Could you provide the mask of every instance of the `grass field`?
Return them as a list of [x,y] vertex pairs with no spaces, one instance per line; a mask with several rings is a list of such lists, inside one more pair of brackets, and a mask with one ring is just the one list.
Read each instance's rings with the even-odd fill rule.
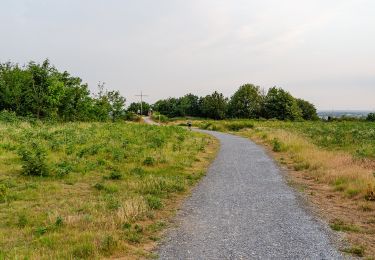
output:
[[173,214],[178,201],[204,173],[209,160],[214,154],[215,141],[210,137],[197,133],[193,133],[177,127],[159,127],[129,123],[70,123],[60,124],[15,122],[0,124],[0,259],[69,259],[113,257],[152,257],[150,250],[159,238],[160,232],[166,225],[166,219]]

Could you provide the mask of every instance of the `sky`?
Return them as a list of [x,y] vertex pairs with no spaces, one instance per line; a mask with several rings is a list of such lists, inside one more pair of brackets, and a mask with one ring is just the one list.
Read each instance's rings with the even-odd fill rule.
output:
[[66,70],[89,84],[91,90],[95,91],[98,82],[105,82],[108,89],[119,90],[127,99],[128,103],[138,100],[136,96],[141,90],[146,94],[145,101],[152,103],[159,99],[180,96],[189,93],[204,96],[216,90],[229,97],[243,84],[250,83],[260,86],[266,90],[273,86],[281,87],[297,97],[311,101],[319,110],[375,110],[375,0],[187,0],[16,0],[0,0],[0,62],[11,61],[22,65],[31,60],[39,62],[47,58],[60,70]]

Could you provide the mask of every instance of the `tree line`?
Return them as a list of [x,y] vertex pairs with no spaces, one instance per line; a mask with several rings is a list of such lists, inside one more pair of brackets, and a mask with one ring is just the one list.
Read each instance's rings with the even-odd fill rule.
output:
[[91,94],[87,84],[83,84],[81,78],[71,76],[67,71],[60,72],[46,60],[40,64],[34,62],[30,62],[25,66],[21,67],[17,64],[9,63],[0,64],[0,111],[6,110],[11,111],[18,116],[27,117],[34,117],[40,119],[53,119],[67,121],[104,121],[109,119],[116,120],[124,115],[125,103],[126,99],[117,91],[108,91],[104,89],[104,84],[99,84],[99,90],[97,94]]
[[187,116],[211,118],[219,120],[229,118],[256,119],[263,118],[268,119],[291,120],[318,120],[317,111],[314,105],[307,101],[294,97],[288,92],[281,88],[271,87],[266,94],[260,87],[252,84],[244,84],[229,98],[225,98],[223,94],[216,91],[211,94],[204,97],[199,97],[191,93],[179,98],[170,98],[157,101],[152,107],[156,111],[169,117],[182,117]]
[[[30,62],[23,67],[9,62],[0,64],[0,111],[5,110],[14,112],[17,116],[28,117],[34,117],[40,119],[54,119],[64,121],[100,121],[124,119],[128,119],[140,111],[140,103],[133,102],[125,110],[125,97],[121,96],[120,91],[109,91],[104,88],[104,84],[99,84],[98,92],[94,94],[90,92],[88,85],[83,83],[79,77],[72,76],[66,71],[60,72],[47,60],[41,63]],[[286,120],[313,120],[318,119],[315,106],[307,101],[293,97],[289,92],[277,87],[270,88],[266,94],[259,86],[251,84],[244,84],[230,98],[226,98],[223,94],[216,91],[209,95],[200,98],[192,93],[179,98],[171,98],[159,100],[153,106],[143,101],[142,106],[144,116],[151,109],[169,117],[182,117],[187,116],[217,119],[234,118],[260,118]]]

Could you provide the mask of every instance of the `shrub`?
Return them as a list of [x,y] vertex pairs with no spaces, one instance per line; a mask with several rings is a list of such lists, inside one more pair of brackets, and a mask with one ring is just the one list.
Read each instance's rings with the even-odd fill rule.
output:
[[18,220],[17,225],[18,227],[23,228],[26,226],[28,222],[27,218],[25,214],[22,214],[18,216]]
[[375,113],[369,113],[366,119],[368,121],[375,122]]
[[121,172],[120,172],[116,170],[112,171],[111,171],[108,177],[108,179],[115,180],[119,180],[123,177],[122,176]]
[[33,142],[32,142],[30,146],[30,147],[23,146],[19,149],[18,154],[21,156],[22,166],[23,171],[21,172],[25,175],[32,176],[47,176],[50,174],[49,173],[46,161],[46,153],[37,143]]
[[79,258],[87,259],[88,258],[94,254],[94,249],[92,244],[90,243],[82,243],[84,244],[80,244],[75,247],[72,253],[74,257]]
[[0,203],[6,202],[7,189],[6,185],[2,184],[0,184]]
[[281,142],[277,139],[275,139],[277,138],[273,139],[272,144],[273,142],[273,151],[276,152],[281,152],[282,150],[282,146]]
[[148,195],[146,198],[147,203],[150,208],[153,209],[160,209],[164,206],[163,205],[161,201],[160,198],[157,197],[152,195]]
[[146,158],[143,162],[143,164],[147,166],[151,166],[154,165],[155,161],[156,160],[152,157],[146,157]]
[[108,254],[109,253],[110,253],[116,248],[118,243],[117,242],[112,236],[108,235],[109,236],[105,236],[103,240],[101,241],[101,245],[100,247],[101,251],[102,251]]
[[18,117],[17,117],[15,112],[7,111],[8,110],[4,110],[0,112],[0,120],[1,122],[10,123],[14,123],[19,121]]

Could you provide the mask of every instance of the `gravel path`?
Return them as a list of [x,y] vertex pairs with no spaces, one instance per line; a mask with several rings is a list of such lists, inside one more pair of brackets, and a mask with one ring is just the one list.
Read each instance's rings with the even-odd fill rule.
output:
[[177,217],[177,227],[171,229],[157,252],[161,259],[342,259],[342,255],[337,251],[330,241],[326,228],[301,206],[293,190],[285,184],[280,171],[273,161],[266,154],[263,149],[247,139],[227,134],[215,132],[207,132],[218,138],[221,143],[221,149],[218,156],[209,169],[207,175],[196,188],[191,197],[187,199]]

